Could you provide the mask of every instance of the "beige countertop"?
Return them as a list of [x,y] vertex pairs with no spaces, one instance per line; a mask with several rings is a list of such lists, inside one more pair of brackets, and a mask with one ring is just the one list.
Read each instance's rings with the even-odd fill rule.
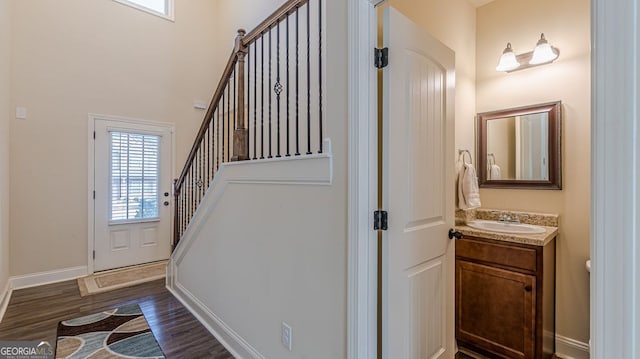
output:
[[545,230],[545,233],[535,234],[524,234],[502,233],[482,230],[463,225],[456,225],[456,230],[460,232],[465,236],[469,236],[492,239],[502,241],[516,243],[539,246],[543,246],[550,242],[558,233],[558,227],[542,226]]

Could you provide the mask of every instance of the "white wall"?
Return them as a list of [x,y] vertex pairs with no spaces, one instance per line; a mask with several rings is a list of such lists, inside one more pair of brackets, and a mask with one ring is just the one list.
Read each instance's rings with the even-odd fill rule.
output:
[[[346,356],[347,208],[347,47],[346,28],[347,2],[325,1],[327,18],[326,37],[327,52],[334,55],[327,57],[326,88],[326,119],[325,136],[331,139],[333,152],[333,182],[329,186],[246,184],[228,186],[216,210],[207,217],[202,231],[178,267],[178,282],[194,294],[234,331],[267,358],[342,358]],[[258,11],[250,1],[221,0],[218,4],[225,14],[238,14],[237,18],[226,16],[222,28],[228,29],[226,38],[233,37],[237,27],[251,28],[275,9],[282,1],[271,1]],[[285,321],[293,327],[293,352],[286,351],[280,343],[280,321]],[[241,16],[248,5],[254,8],[250,19]],[[304,167],[300,167],[301,176],[305,174]]]
[[[175,281],[178,293],[189,293],[186,299],[192,296],[265,358],[344,358],[345,342],[345,267],[344,210],[335,194],[342,187],[330,184],[331,170],[328,159],[298,159],[294,160],[274,161],[263,164],[256,162],[234,164],[218,174],[215,187],[207,195],[196,218],[173,257],[177,265]],[[280,325],[284,321],[293,327],[293,350],[290,354],[280,343]],[[226,342],[244,358],[242,350],[232,339]],[[243,179],[250,179],[250,183],[242,183]],[[226,339],[223,333],[219,338]]]
[[0,300],[2,299],[3,291],[8,281],[9,273],[9,163],[9,122],[11,114],[10,105],[10,50],[11,39],[10,6],[9,0],[0,0]]
[[[561,191],[541,190],[481,189],[482,207],[552,213],[560,214],[559,235],[557,243],[556,323],[558,335],[587,344],[589,337],[589,276],[585,268],[585,262],[589,255],[590,189],[590,90],[591,86],[590,47],[590,19],[589,2],[582,0],[548,0],[525,1],[497,0],[477,9],[477,113],[561,100],[563,104],[563,134],[562,138],[563,170],[563,187]],[[550,43],[560,49],[560,57],[552,64],[506,74],[495,71],[498,59],[507,42],[511,42],[516,53],[532,51],[542,31]],[[470,116],[465,122],[468,127],[474,127]]]
[[175,23],[109,0],[40,0],[36,1],[12,1],[13,36],[12,55],[12,107],[25,106],[30,116],[26,121],[11,120],[11,258],[11,276],[87,265],[87,220],[88,112],[176,123],[177,171],[181,169],[205,112],[192,107],[194,99],[209,102],[217,82],[216,67],[220,51],[215,42],[216,20],[221,16],[215,12],[215,0],[175,0]]

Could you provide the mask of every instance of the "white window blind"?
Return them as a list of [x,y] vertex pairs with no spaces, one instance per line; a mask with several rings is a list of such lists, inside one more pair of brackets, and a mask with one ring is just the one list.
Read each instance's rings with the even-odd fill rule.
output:
[[111,158],[110,181],[111,186],[110,193],[111,197],[110,220],[115,221],[154,219],[158,218],[159,198],[159,155],[160,137],[156,135],[151,135],[121,132],[110,132],[110,154]]

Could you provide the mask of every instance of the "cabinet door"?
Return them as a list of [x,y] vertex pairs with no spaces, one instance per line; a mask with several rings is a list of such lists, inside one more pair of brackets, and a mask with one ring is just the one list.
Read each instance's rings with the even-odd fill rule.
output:
[[535,276],[509,271],[462,260],[456,260],[456,338],[461,341],[491,352],[511,358],[534,358],[535,352]]

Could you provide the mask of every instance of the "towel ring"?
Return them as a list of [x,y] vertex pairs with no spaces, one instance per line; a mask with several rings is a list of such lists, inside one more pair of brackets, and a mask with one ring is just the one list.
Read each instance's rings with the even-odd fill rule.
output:
[[[460,160],[461,157],[464,164],[473,164],[473,162],[471,154],[469,150],[463,149],[465,150],[458,150],[459,154],[459,156],[458,160]],[[467,162],[466,163],[465,158],[467,154],[469,158],[469,162]]]

